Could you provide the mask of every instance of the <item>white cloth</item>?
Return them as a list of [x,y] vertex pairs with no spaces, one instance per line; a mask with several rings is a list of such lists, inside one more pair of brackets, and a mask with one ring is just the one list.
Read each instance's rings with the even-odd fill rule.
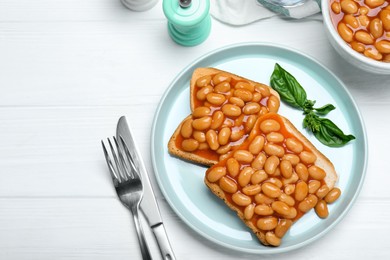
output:
[[287,7],[277,6],[270,4],[264,0],[210,0],[210,14],[216,19],[227,24],[239,26],[251,23],[263,19],[281,14],[285,16],[297,19],[303,18],[312,15],[321,11],[320,6],[320,0],[307,0],[304,4],[293,7]]

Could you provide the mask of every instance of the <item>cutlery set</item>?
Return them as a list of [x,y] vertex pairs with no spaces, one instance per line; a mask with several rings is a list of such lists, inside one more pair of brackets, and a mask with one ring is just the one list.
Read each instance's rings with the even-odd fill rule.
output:
[[169,242],[150,181],[142,159],[138,151],[130,129],[124,116],[122,116],[118,122],[116,136],[107,140],[108,146],[102,140],[102,146],[107,163],[118,197],[124,206],[132,212],[140,246],[143,259],[152,259],[147,244],[139,217],[138,213],[140,207],[154,235],[162,256],[163,260],[172,260],[176,259]]

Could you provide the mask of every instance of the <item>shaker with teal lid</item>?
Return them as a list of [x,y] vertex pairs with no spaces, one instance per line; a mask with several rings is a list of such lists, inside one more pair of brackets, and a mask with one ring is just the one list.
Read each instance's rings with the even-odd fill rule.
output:
[[205,41],[210,33],[211,27],[211,19],[209,14],[210,4],[209,0],[163,0],[163,11],[168,20],[168,31],[171,38],[177,43],[184,46],[195,46]]

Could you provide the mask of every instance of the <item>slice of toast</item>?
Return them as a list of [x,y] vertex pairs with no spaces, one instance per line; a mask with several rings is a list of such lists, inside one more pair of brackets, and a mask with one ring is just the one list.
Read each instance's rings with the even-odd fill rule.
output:
[[278,93],[268,86],[236,75],[231,73],[213,68],[197,68],[193,73],[190,83],[190,101],[192,114],[185,118],[177,128],[173,134],[168,144],[168,149],[171,154],[190,161],[205,165],[211,165],[215,164],[222,158],[239,145],[247,138],[258,117],[269,112],[277,112],[280,104],[280,99]]
[[318,215],[322,218],[327,217],[327,203],[333,202],[340,194],[340,190],[334,187],[338,177],[334,167],[328,158],[315,148],[313,144],[296,129],[292,123],[285,118],[275,113],[269,113],[259,118],[256,123],[247,140],[242,144],[226,158],[207,170],[205,177],[205,183],[213,193],[224,201],[254,233],[263,245],[279,246],[282,238],[294,222],[311,209],[315,207]]

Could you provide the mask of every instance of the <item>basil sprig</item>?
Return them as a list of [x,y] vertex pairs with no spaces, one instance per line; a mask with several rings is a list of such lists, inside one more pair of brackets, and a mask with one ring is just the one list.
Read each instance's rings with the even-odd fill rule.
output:
[[271,76],[271,87],[279,93],[281,99],[293,107],[300,109],[302,109],[304,115],[303,126],[313,132],[314,136],[323,144],[332,147],[340,147],[344,145],[355,138],[353,135],[345,135],[341,129],[330,120],[325,118],[319,117],[326,115],[336,107],[331,104],[328,104],[318,108],[314,108],[315,101],[307,99],[307,95],[305,90],[293,76],[276,63],[273,73]]

